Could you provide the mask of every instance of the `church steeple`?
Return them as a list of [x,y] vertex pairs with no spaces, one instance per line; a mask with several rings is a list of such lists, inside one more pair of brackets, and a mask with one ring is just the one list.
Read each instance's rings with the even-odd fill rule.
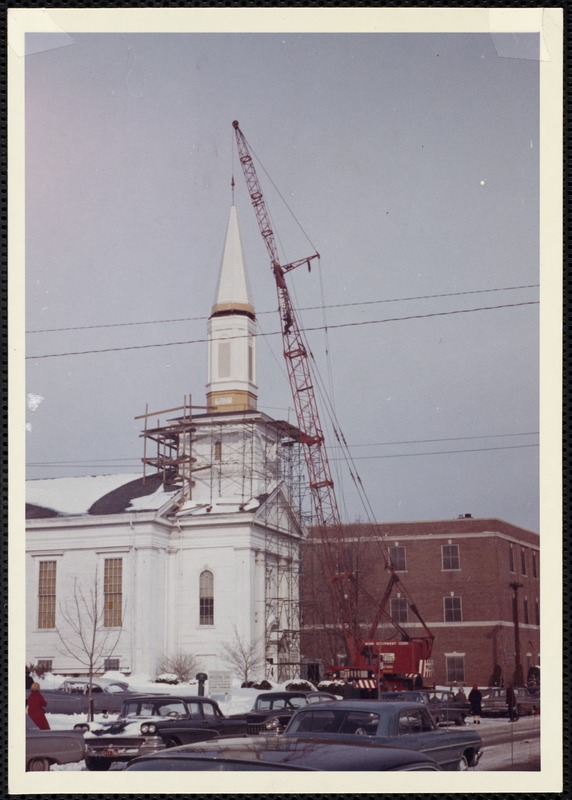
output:
[[244,261],[236,208],[233,203],[231,208],[213,307],[208,323],[208,367],[207,404],[211,413],[235,411],[256,410],[257,388],[255,381],[255,311]]

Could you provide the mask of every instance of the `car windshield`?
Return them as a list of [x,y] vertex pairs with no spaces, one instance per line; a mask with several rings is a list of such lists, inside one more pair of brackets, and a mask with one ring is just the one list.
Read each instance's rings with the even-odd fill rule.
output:
[[283,709],[290,706],[288,698],[273,698],[266,697],[262,698],[258,698],[256,702],[256,706],[257,710],[274,710]]
[[351,734],[363,736],[375,736],[378,730],[380,718],[378,713],[363,711],[347,711],[320,709],[294,717],[289,728],[289,733],[295,732],[302,733],[330,733]]
[[163,702],[143,701],[134,701],[123,704],[122,717],[126,718],[149,717],[159,716],[164,717],[170,716],[175,717],[188,717],[186,707],[182,701],[169,701],[167,700]]
[[106,691],[109,693],[118,693],[123,692],[125,691],[125,687],[119,684],[110,684],[106,687]]

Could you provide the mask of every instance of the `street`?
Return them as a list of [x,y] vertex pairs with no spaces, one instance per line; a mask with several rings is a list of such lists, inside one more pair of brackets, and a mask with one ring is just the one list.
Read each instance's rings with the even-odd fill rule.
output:
[[[484,719],[478,727],[483,741],[483,754],[475,771],[505,771],[509,770],[520,771],[534,771],[540,769],[540,716],[521,717],[516,723],[510,723],[507,718],[492,718]],[[468,720],[467,725],[473,725]]]

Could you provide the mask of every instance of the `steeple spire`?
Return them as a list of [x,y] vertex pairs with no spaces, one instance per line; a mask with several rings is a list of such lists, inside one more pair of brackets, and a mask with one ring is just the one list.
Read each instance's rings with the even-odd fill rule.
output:
[[229,312],[244,313],[255,316],[254,306],[251,301],[251,294],[248,277],[245,266],[236,208],[233,204],[231,207],[224,248],[216,291],[214,304],[212,308],[212,315],[217,315],[221,313],[228,314]]
[[[252,410],[256,410],[257,388],[255,381],[255,313],[243,253],[236,209],[233,203],[231,207],[214,301],[208,324],[208,365],[207,404],[213,413]],[[234,179],[231,184],[234,190]]]

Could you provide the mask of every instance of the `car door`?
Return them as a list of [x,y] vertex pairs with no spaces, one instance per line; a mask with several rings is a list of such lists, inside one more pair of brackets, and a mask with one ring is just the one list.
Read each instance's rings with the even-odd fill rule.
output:
[[206,701],[200,704],[200,709],[202,712],[202,727],[221,733],[225,733],[225,719],[215,705],[208,701]]
[[398,720],[397,741],[398,746],[425,753],[433,757],[441,766],[447,768],[449,764],[458,763],[459,757],[457,748],[449,735],[438,730],[429,712],[424,708],[418,709],[405,709],[400,711]]
[[72,714],[87,712],[88,708],[87,698],[84,693],[83,686],[70,685],[66,687],[65,683],[62,687],[51,692],[47,692],[44,694],[47,704],[45,711],[49,713]]
[[98,687],[93,687],[94,708],[97,713],[101,713],[106,711],[119,712],[125,699],[125,690],[117,684],[111,684],[102,690]]

